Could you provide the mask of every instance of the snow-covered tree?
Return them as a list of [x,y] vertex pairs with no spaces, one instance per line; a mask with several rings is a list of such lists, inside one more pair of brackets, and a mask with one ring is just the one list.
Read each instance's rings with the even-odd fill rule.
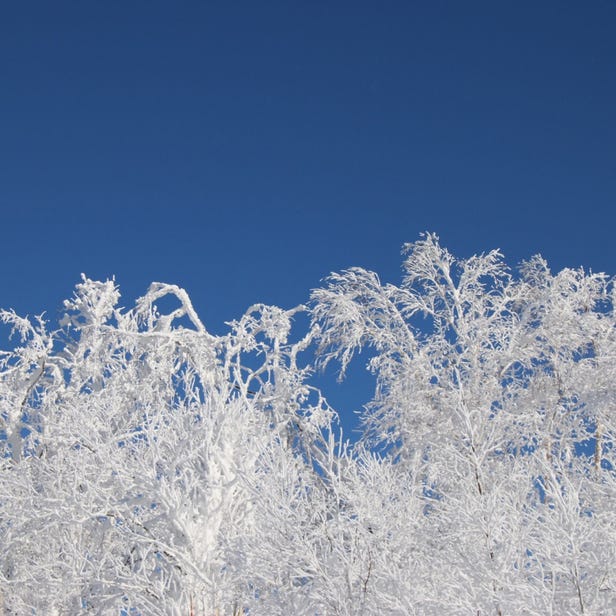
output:
[[[608,503],[615,497],[614,450],[616,395],[616,334],[614,318],[614,286],[605,276],[567,269],[553,276],[539,256],[524,264],[515,278],[496,251],[459,261],[443,248],[433,234],[405,248],[403,285],[382,284],[375,273],[356,268],[330,276],[327,287],[313,292],[314,327],[319,331],[319,361],[339,360],[343,372],[357,350],[365,346],[374,350],[368,367],[377,377],[376,395],[364,412],[364,446],[376,448],[406,471],[411,484],[403,487],[423,500],[422,514],[417,518],[417,502],[408,499],[408,515],[417,521],[416,529],[397,538],[422,557],[418,573],[407,564],[407,574],[415,579],[415,600],[399,613],[528,614],[612,613],[616,608],[616,514]],[[392,593],[408,596],[406,588],[391,585]]]
[[[432,234],[406,247],[402,284],[383,284],[375,273],[358,268],[331,275],[323,288],[313,291],[311,305],[288,310],[257,304],[230,325],[227,335],[213,336],[203,325],[183,289],[155,282],[131,310],[122,309],[116,283],[81,280],[57,327],[4,310],[0,317],[13,333],[13,347],[0,355],[0,610],[7,614],[254,615],[610,614],[616,612],[616,464],[614,447],[616,396],[615,286],[606,276],[567,269],[553,275],[539,256],[510,271],[498,251],[456,260]],[[362,412],[363,432],[355,444],[345,441],[323,394],[310,384],[311,369],[335,361],[343,372],[361,348],[367,348],[377,390]],[[295,315],[308,309],[313,322],[307,332],[291,332]]]
[[[306,374],[295,361],[306,342],[288,343],[292,311],[256,305],[221,338],[209,334],[197,317],[185,292],[175,286],[154,284],[131,312],[117,308],[119,293],[113,281],[102,283],[84,279],[69,302],[61,330],[48,333],[41,318],[32,323],[6,311],[1,316],[21,338],[21,345],[2,356],[0,401],[3,433],[0,479],[0,588],[6,613],[58,614],[79,612],[160,614],[237,613],[254,600],[255,589],[246,570],[242,546],[266,541],[266,537],[255,537],[254,495],[248,488],[268,469],[263,466],[272,447],[280,455],[304,459],[330,418],[330,411],[304,382]],[[165,301],[174,297],[178,307],[163,315],[154,302]]]

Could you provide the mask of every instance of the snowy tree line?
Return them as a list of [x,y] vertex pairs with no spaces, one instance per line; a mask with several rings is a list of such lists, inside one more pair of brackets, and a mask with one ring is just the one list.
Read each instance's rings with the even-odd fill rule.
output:
[[[539,256],[510,271],[498,251],[456,260],[431,234],[406,247],[401,286],[383,284],[375,273],[358,268],[331,275],[306,305],[291,310],[254,305],[220,337],[208,333],[183,289],[155,282],[131,310],[120,309],[116,283],[83,279],[65,305],[65,318],[53,330],[42,318],[28,319],[6,310],[0,316],[13,332],[13,347],[0,355],[0,612],[17,615],[104,614],[202,616],[277,615],[616,614],[616,466],[614,444],[616,405],[615,287],[606,275],[566,269],[554,275]],[[362,411],[362,437],[347,443],[324,394],[310,384],[313,372],[333,361],[342,374],[362,348],[370,349],[369,370],[377,377],[375,395]],[[293,317],[307,311],[312,325],[302,334],[292,331]],[[177,308],[164,312],[156,307],[172,297]]]

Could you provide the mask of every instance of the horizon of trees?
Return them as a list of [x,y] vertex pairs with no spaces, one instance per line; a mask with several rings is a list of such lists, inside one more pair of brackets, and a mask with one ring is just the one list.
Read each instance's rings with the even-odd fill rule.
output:
[[[154,283],[129,311],[119,308],[116,282],[82,279],[57,325],[1,310],[0,319],[13,331],[13,347],[0,353],[0,613],[56,615],[78,613],[175,616],[272,615],[608,614],[616,612],[616,471],[615,450],[616,372],[615,285],[608,276],[567,268],[553,275],[542,257],[534,257],[512,272],[498,250],[459,260],[440,245],[437,235],[427,234],[405,248],[401,285],[383,284],[376,273],[355,267],[330,276],[305,305],[290,310],[254,304],[223,336],[210,334],[196,313],[186,292],[173,284]],[[344,439],[326,393],[314,386],[314,372],[334,364],[342,375],[363,348],[371,350],[367,368],[377,381],[373,398],[361,411],[362,433],[354,443]],[[300,312],[310,317],[305,332],[292,329]]]

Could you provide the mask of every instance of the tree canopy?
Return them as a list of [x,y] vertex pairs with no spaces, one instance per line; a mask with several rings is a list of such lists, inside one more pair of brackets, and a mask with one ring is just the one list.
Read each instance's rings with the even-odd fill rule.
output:
[[[401,285],[382,283],[377,274],[357,267],[330,276],[305,305],[288,310],[255,304],[221,336],[212,335],[199,319],[184,289],[156,282],[130,310],[120,309],[116,282],[82,279],[56,325],[3,310],[0,317],[13,331],[13,346],[0,354],[0,611],[9,614],[252,615],[465,614],[595,614],[616,612],[616,471],[615,450],[616,371],[615,286],[608,276],[570,269],[552,274],[543,258],[535,257],[512,271],[498,251],[459,260],[442,247],[433,233],[405,247]],[[377,377],[374,397],[361,411],[362,435],[351,443],[340,432],[336,413],[310,376],[332,361],[342,374],[361,348],[371,349],[367,369]],[[294,331],[294,317],[302,311],[311,319],[305,332]],[[164,311],[156,307],[172,298],[174,308]]]

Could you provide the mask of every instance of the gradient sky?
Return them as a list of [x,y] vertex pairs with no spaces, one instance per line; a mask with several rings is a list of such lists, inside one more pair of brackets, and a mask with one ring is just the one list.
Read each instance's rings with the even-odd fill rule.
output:
[[462,256],[500,247],[512,265],[540,251],[555,269],[582,266],[616,275],[614,236],[616,213],[616,2],[507,2],[217,1],[22,1],[0,5],[0,230],[4,257],[0,262],[0,305],[23,313],[56,315],[84,271],[91,278],[117,277],[127,307],[156,279],[186,287],[206,326],[216,334],[254,302],[290,307],[303,301],[329,272],[355,265],[377,270],[386,281],[399,281],[402,243],[416,240],[422,230],[436,231],[450,251]]

